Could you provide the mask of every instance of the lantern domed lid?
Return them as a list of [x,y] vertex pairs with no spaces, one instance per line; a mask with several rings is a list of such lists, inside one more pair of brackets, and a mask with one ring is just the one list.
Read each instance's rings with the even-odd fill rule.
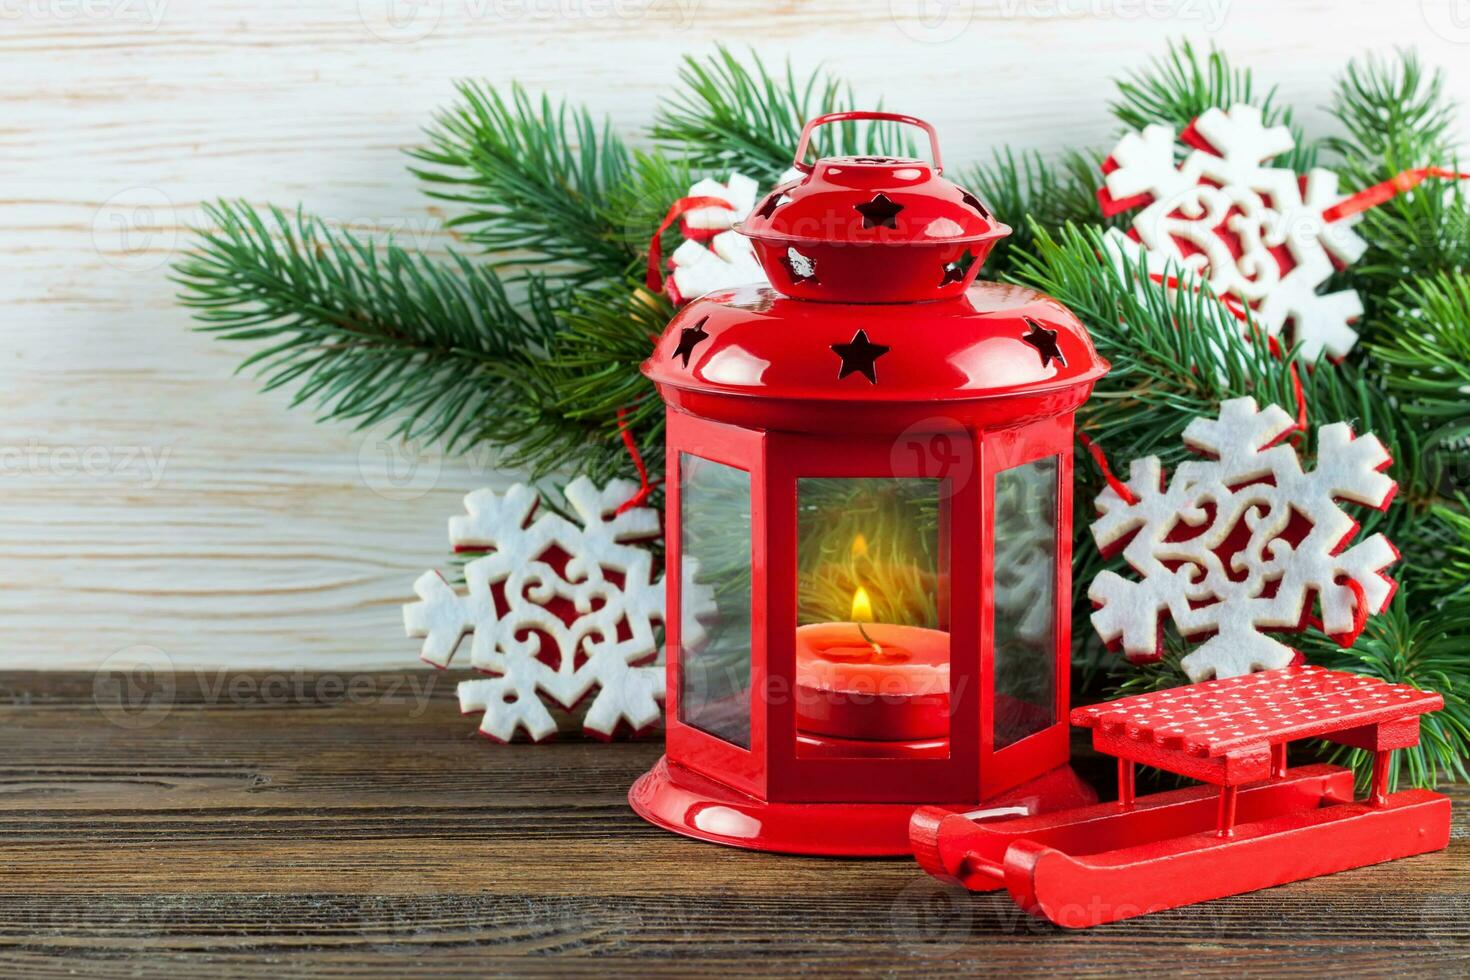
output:
[[[793,165],[803,176],[774,188],[735,228],[750,239],[770,282],[786,295],[829,302],[911,302],[948,298],[964,292],[995,242],[1011,233],[974,194],[944,178],[936,134],[931,124],[911,116],[892,113],[855,111],[821,115],[805,124]],[[809,164],[803,160],[814,129],[824,124],[856,119],[897,121],[917,126],[928,133],[932,160],[890,156],[855,156],[823,158]]]
[[819,407],[833,408],[838,425],[862,408],[903,403],[931,412],[938,402],[963,415],[960,405],[1067,392],[1043,415],[1061,411],[1061,402],[1080,402],[1110,366],[1096,351],[1084,326],[1061,303],[1025,287],[978,281],[960,297],[929,303],[889,304],[813,303],[787,297],[766,286],[747,286],[710,293],[685,307],[671,322],[642,370],[660,387],[665,399],[715,417],[732,417],[730,405],[739,400],[742,420],[759,424],[757,401],[804,406],[775,413],[798,428],[816,427]]
[[[754,240],[892,245],[973,242],[1004,237],[1011,229],[995,219],[977,196],[944,178],[935,132],[930,124],[912,116],[874,112],[839,112],[818,117],[807,123],[797,149],[794,165],[804,176],[775,187],[738,226],[739,231]],[[803,160],[813,130],[819,125],[853,119],[884,119],[909,123],[925,130],[930,135],[932,161],[892,156],[855,156],[823,158],[810,165]]]

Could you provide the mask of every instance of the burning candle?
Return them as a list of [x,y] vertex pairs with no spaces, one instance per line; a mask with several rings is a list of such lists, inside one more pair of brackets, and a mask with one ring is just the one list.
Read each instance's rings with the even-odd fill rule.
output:
[[911,740],[941,737],[948,733],[949,687],[949,633],[915,626],[874,623],[870,595],[860,585],[853,594],[852,621],[803,625],[796,630],[796,679],[798,728],[809,733],[866,740]]

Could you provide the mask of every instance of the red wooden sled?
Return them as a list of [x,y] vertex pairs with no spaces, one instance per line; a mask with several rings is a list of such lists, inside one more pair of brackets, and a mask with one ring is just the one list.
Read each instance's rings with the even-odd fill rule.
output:
[[[1119,801],[1005,821],[925,806],[914,813],[909,834],[919,863],[934,876],[977,890],[1007,889],[1020,907],[1062,926],[1080,928],[1440,849],[1449,843],[1450,799],[1424,789],[1386,793],[1390,753],[1418,743],[1420,715],[1443,707],[1439,694],[1306,665],[1135,696],[1073,710],[1071,723],[1092,729],[1095,748],[1119,759]],[[1367,800],[1355,801],[1351,771],[1326,764],[1287,769],[1285,748],[1290,741],[1311,736],[1374,752],[1373,780]],[[1134,798],[1134,767],[1141,762],[1211,784]]]

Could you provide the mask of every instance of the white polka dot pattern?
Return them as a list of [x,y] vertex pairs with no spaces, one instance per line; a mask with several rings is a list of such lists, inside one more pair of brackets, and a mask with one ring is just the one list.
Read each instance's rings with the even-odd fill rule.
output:
[[1072,710],[1071,723],[1197,757],[1217,757],[1301,738],[1391,721],[1436,710],[1444,705],[1440,694],[1359,675],[1306,664],[1138,695]]

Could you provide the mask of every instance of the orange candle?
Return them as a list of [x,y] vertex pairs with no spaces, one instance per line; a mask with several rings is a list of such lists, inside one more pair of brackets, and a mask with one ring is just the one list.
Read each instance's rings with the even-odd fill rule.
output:
[[915,626],[871,623],[843,622],[803,625],[796,630],[796,682],[798,727],[805,732],[857,739],[908,740],[942,737],[948,733],[949,683],[949,633]]

